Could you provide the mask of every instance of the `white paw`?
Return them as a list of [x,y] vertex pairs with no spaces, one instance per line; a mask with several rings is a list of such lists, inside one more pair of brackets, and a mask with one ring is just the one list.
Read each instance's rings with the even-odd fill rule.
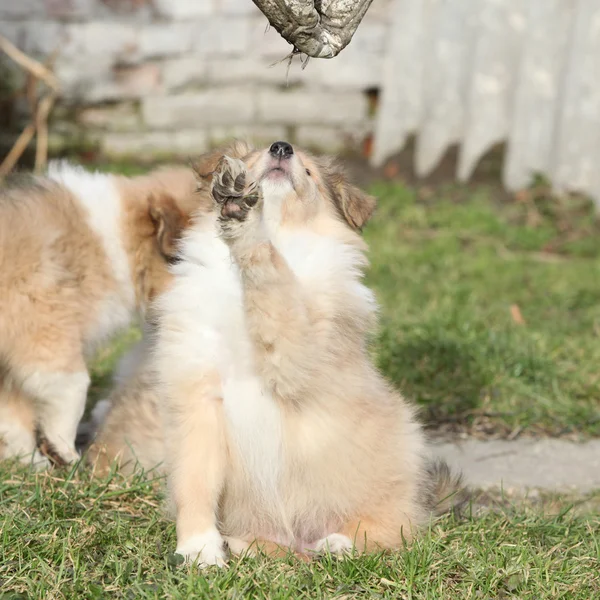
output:
[[63,448],[60,454],[67,464],[73,464],[80,460],[81,456],[74,448]]
[[[27,455],[21,454],[18,458],[19,462],[25,465],[31,466],[34,471],[41,471],[48,470],[51,466],[50,461],[37,450]],[[5,457],[0,457],[1,458],[7,458]]]
[[43,471],[49,469],[51,465],[50,461],[37,450],[33,454],[33,456],[27,459],[28,464],[30,462],[34,470],[39,471]]
[[348,554],[352,551],[353,543],[351,539],[342,534],[334,533],[316,542],[315,549],[318,552],[328,552],[332,554]]
[[193,563],[202,568],[214,565],[221,567],[225,566],[226,562],[226,558],[223,539],[216,529],[209,529],[203,533],[194,535],[185,541],[179,543],[176,550],[176,554],[182,555],[187,563]]

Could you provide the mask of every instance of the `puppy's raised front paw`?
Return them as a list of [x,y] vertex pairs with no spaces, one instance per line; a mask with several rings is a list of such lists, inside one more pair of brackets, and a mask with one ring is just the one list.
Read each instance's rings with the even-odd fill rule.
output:
[[250,180],[245,163],[239,159],[223,156],[218,165],[213,175],[212,194],[219,211],[221,223],[233,220],[240,221],[245,221],[249,211],[257,205],[260,199],[260,190],[256,182]]
[[216,529],[211,529],[199,534],[193,535],[184,542],[178,544],[176,554],[182,555],[187,563],[194,563],[200,568],[204,568],[215,565],[221,567],[226,566],[226,558],[223,539]]

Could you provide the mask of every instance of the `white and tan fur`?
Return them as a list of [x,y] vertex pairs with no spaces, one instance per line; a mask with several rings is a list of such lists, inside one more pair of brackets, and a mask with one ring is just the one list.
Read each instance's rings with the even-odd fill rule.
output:
[[[85,453],[86,462],[92,466],[96,475],[102,476],[117,468],[123,473],[128,475],[140,469],[155,474],[164,474],[164,435],[159,407],[160,401],[152,359],[153,323],[156,317],[150,307],[144,327],[143,339],[123,355],[117,366],[113,387],[108,397],[98,403],[92,412],[91,422],[85,423],[82,435],[93,438]],[[235,144],[200,155],[195,161],[194,169],[201,173],[210,173],[215,169],[225,150],[236,156],[246,146]],[[210,185],[205,181],[196,182],[195,199],[199,208],[195,213],[198,218],[202,218],[202,214],[212,210],[213,204]],[[157,295],[165,291],[172,280],[171,276],[162,280],[162,285],[157,291]]]
[[374,209],[374,199],[353,188],[333,165],[300,152],[275,154],[237,146],[227,153],[211,180],[216,203],[212,214],[198,220],[186,234],[182,246],[182,261],[173,267],[174,281],[156,303],[159,315],[154,360],[163,414],[169,494],[177,520],[177,552],[201,565],[223,564],[226,558],[224,541],[235,554],[257,546],[269,552],[282,548],[302,552],[328,549],[333,552],[399,547],[428,516],[427,475],[423,435],[410,406],[388,385],[369,359],[367,339],[377,317],[374,296],[361,280],[367,264],[365,244],[358,232]]
[[196,186],[192,170],[183,168],[162,169],[145,176],[131,178],[90,172],[66,163],[51,165],[47,176],[35,178],[24,185],[0,189],[0,458],[18,457],[45,467],[47,461],[36,448],[36,430],[49,454],[58,462],[71,462],[79,458],[74,445],[77,425],[83,413],[90,379],[85,360],[99,343],[130,324],[136,314],[143,314],[150,300],[163,289],[170,277],[166,264],[175,257],[177,240],[199,202],[194,194]]

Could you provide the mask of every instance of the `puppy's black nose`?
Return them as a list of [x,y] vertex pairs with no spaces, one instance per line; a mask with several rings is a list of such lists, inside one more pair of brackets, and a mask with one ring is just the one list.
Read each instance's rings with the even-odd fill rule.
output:
[[288,158],[293,155],[294,151],[292,146],[288,143],[283,141],[278,141],[273,143],[269,151],[272,156],[279,158]]

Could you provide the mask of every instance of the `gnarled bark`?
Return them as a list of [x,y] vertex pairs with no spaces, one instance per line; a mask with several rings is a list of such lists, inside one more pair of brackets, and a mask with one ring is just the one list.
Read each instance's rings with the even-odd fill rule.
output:
[[265,15],[273,27],[298,51],[315,58],[333,58],[347,46],[370,5],[373,0],[252,0]]

